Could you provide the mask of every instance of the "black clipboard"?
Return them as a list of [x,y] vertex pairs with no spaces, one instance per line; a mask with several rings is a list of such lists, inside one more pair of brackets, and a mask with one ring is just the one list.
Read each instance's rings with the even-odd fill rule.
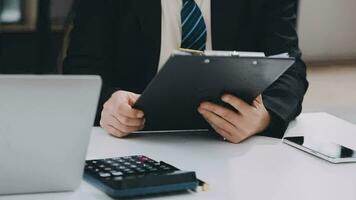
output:
[[210,129],[209,125],[201,116],[197,110],[201,102],[208,101],[216,103],[220,105],[226,106],[220,99],[223,94],[232,94],[250,103],[260,94],[274,82],[289,68],[294,64],[295,58],[281,58],[222,56],[186,55],[173,55],[167,62],[163,68],[150,83],[135,104],[134,108],[144,111],[146,120],[145,131],[182,130]]

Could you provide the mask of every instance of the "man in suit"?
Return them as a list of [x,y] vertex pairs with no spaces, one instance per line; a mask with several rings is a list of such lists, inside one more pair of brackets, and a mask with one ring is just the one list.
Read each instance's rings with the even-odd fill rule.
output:
[[228,94],[221,96],[222,100],[234,107],[237,111],[230,110],[208,102],[202,102],[198,110],[215,131],[230,142],[238,143],[256,134],[277,137],[282,137],[290,121],[300,114],[304,95],[308,87],[308,83],[306,79],[306,67],[301,58],[301,53],[298,46],[298,37],[295,29],[297,0],[152,0],[148,1],[134,0],[83,0],[76,3],[76,16],[67,57],[64,64],[64,72],[71,74],[98,74],[102,76],[104,83],[97,119],[105,130],[114,136],[123,137],[132,132],[144,129],[145,119],[144,112],[131,108],[139,96],[168,58],[172,50],[180,47],[201,50],[227,50],[264,52],[269,55],[287,52],[296,59],[296,63],[250,105],[236,97]]

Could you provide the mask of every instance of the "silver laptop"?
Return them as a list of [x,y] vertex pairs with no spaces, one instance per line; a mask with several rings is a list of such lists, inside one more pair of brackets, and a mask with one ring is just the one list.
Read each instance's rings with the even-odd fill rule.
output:
[[80,184],[82,178],[85,159],[91,131],[95,116],[101,85],[101,79],[97,76],[59,76],[1,75],[0,80],[0,194],[33,193],[41,192],[68,191],[76,189]]

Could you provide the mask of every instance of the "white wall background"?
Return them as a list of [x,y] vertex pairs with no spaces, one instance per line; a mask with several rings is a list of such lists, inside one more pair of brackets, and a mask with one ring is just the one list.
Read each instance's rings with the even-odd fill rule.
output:
[[304,55],[304,59],[308,61],[322,61],[346,59],[356,59],[356,0],[300,0],[299,17],[299,21],[298,30],[300,38],[300,45]]

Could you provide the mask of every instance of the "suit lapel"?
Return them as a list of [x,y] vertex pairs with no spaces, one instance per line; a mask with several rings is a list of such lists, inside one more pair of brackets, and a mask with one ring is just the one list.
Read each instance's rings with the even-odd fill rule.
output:
[[148,81],[154,77],[157,71],[159,61],[161,45],[161,0],[131,0],[136,11],[142,32],[147,42],[147,46],[151,47],[151,51],[146,53],[148,57],[153,59],[151,63],[147,63],[149,68],[147,72],[148,74]]

